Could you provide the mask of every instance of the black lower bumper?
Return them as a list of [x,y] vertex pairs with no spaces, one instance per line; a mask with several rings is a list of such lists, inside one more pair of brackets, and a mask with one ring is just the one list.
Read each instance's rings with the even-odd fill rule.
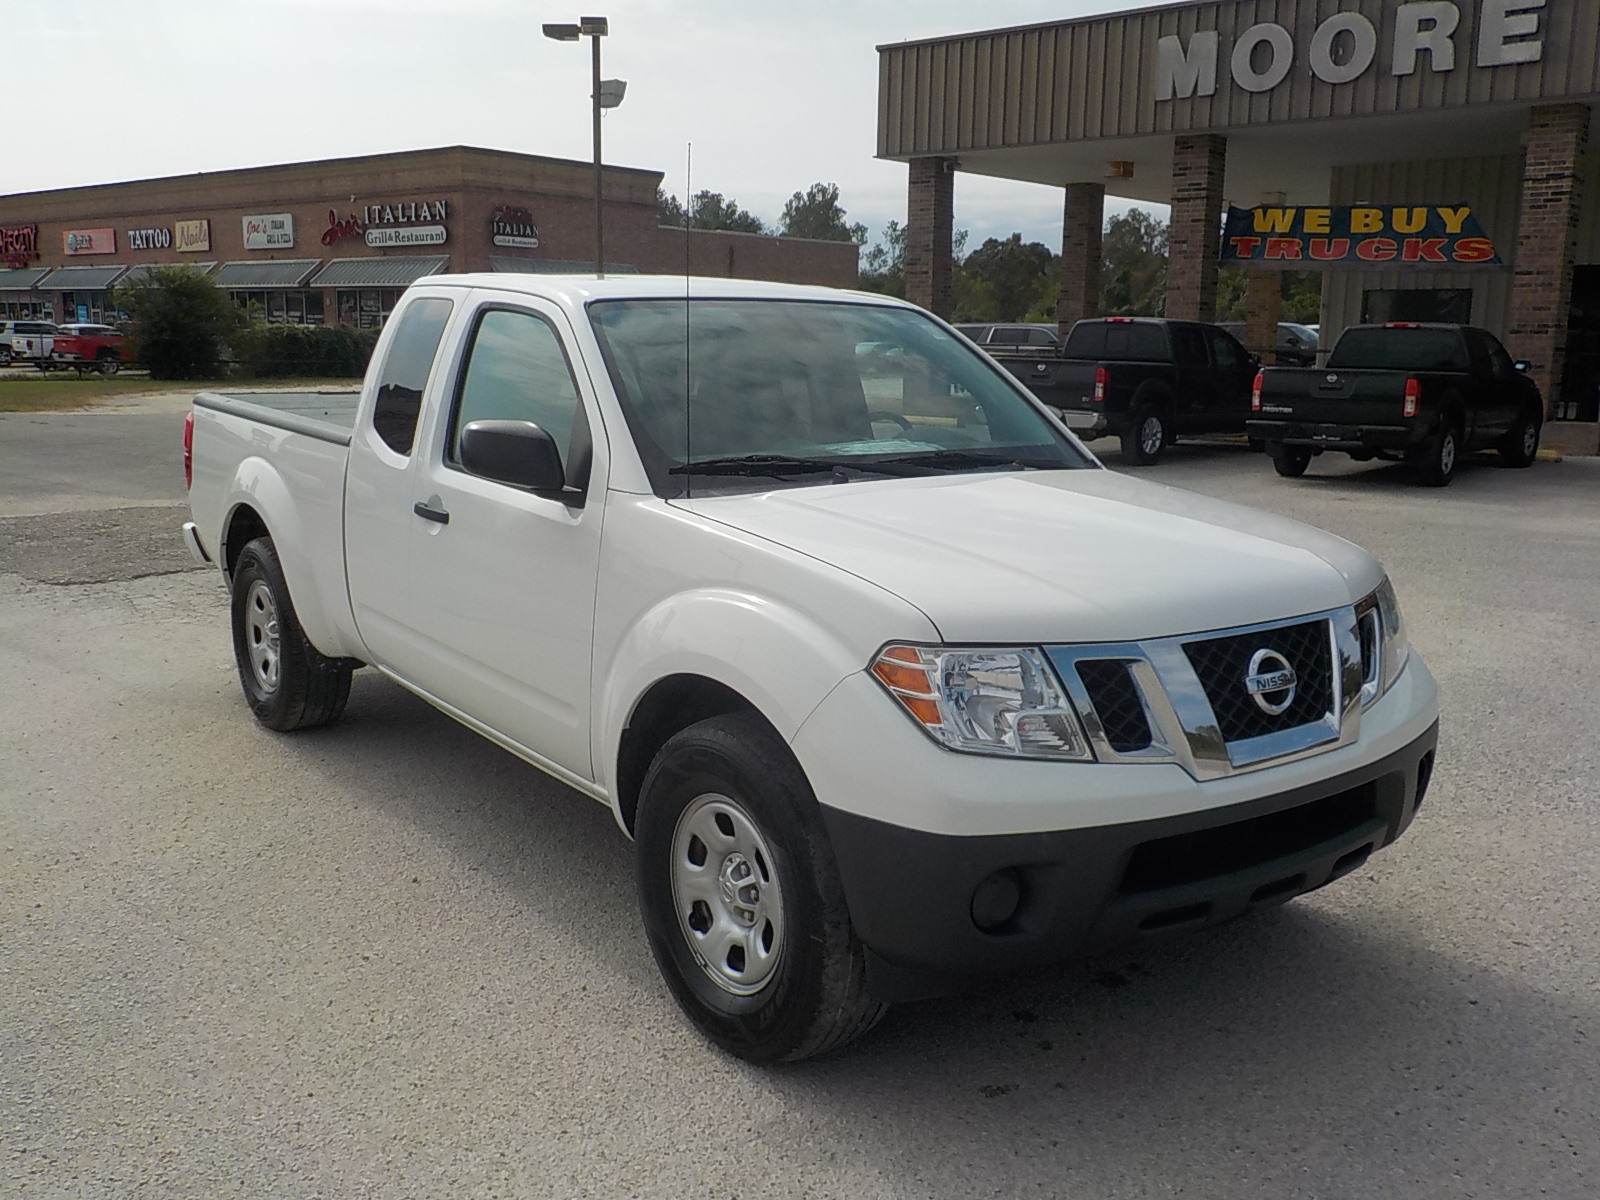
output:
[[822,807],[856,931],[869,951],[869,984],[886,1001],[949,991],[971,977],[1046,967],[1101,952],[1162,931],[1200,928],[1313,890],[1361,866],[1372,853],[1394,841],[1407,828],[1427,788],[1437,741],[1437,723],[1414,742],[1384,759],[1343,775],[1245,804],[1144,822],[1030,834],[965,837],[925,833]]
[[1426,441],[1432,429],[1419,424],[1411,426],[1356,425],[1251,419],[1246,426],[1248,436],[1267,442],[1308,449],[1370,454],[1403,459],[1416,453]]

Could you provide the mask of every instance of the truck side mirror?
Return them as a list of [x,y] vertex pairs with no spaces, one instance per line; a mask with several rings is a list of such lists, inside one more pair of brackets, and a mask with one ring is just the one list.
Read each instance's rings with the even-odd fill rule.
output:
[[1531,370],[1531,363],[1527,360],[1518,360],[1513,363],[1514,369],[1518,372],[1525,373]]
[[536,492],[561,492],[565,486],[565,473],[557,446],[549,433],[532,422],[509,420],[482,420],[469,423],[461,433],[460,452],[462,466],[473,475]]

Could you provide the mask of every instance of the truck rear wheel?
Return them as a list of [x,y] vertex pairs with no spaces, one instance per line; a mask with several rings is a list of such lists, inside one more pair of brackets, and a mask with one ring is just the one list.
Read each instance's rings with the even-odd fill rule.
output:
[[117,374],[120,369],[120,360],[113,356],[107,355],[97,359],[96,368],[101,375],[110,377]]
[[834,859],[811,788],[784,743],[754,714],[731,714],[702,721],[673,736],[658,753],[642,784],[636,829],[638,898],[651,950],[664,979],[686,1015],[719,1047],[750,1062],[797,1061],[836,1049],[871,1029],[887,1009],[865,990],[864,952],[853,931]]
[[1167,418],[1159,407],[1147,404],[1134,409],[1128,429],[1121,434],[1121,450],[1124,461],[1133,465],[1153,465],[1159,460],[1164,449],[1170,443],[1171,435]]
[[1305,474],[1313,455],[1311,450],[1300,447],[1292,447],[1279,444],[1270,444],[1267,448],[1277,474],[1287,478],[1296,478]]
[[298,621],[275,549],[270,537],[258,537],[245,545],[233,574],[231,608],[233,643],[239,676],[246,697],[258,721],[277,732],[312,728],[332,722],[343,712],[348,698],[353,667],[351,660],[325,657],[306,639]]
[[1453,425],[1446,423],[1429,439],[1420,452],[1416,461],[1420,481],[1424,486],[1441,487],[1448,485],[1454,476],[1459,455],[1459,434]]

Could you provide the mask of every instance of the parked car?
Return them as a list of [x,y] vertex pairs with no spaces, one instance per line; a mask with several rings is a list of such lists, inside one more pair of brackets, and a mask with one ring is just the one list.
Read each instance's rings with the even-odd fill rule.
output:
[[1053,324],[988,323],[984,324],[958,324],[955,328],[976,343],[984,348],[1051,350],[1060,346],[1060,338],[1057,326]]
[[121,368],[126,352],[126,338],[122,332],[113,327],[99,324],[74,323],[62,325],[54,340],[53,350],[49,366],[76,366],[79,370],[91,368],[104,375],[114,375]]
[[1080,437],[1090,440],[1107,435],[1120,436],[1123,461],[1136,465],[1152,465],[1181,434],[1242,433],[1248,413],[1251,383],[1259,363],[1236,339],[1216,325],[1148,318],[1113,317],[1076,322],[1059,354],[1046,359],[990,351],[995,358],[1059,414]]
[[235,662],[256,720],[279,732],[326,725],[345,709],[353,670],[367,663],[498,745],[607,806],[636,844],[636,893],[654,960],[683,1011],[718,1045],[751,1061],[797,1060],[841,1046],[875,1024],[887,1004],[978,975],[1040,968],[1168,930],[1199,928],[1318,888],[1357,868],[1407,829],[1429,785],[1437,740],[1436,684],[1409,644],[1382,565],[1346,541],[1291,521],[1105,471],[1013,378],[927,313],[887,297],[739,280],[485,274],[431,277],[409,288],[384,328],[360,395],[199,394],[185,428],[192,517],[183,536],[229,587]]
[[[1280,322],[1277,327],[1277,334],[1273,352],[1275,364],[1287,366],[1315,366],[1320,340],[1314,327],[1290,322]],[[1241,322],[1223,322],[1219,325],[1243,344],[1247,327]]]
[[1462,453],[1493,447],[1507,466],[1525,467],[1535,461],[1545,412],[1538,386],[1526,374],[1528,363],[1514,362],[1493,333],[1463,325],[1395,322],[1347,328],[1322,369],[1268,368],[1259,373],[1254,386],[1248,432],[1263,441],[1280,476],[1302,476],[1314,455],[1340,450],[1363,462],[1374,458],[1414,462],[1422,482],[1436,487],[1450,483]]
[[60,328],[53,322],[34,320],[18,320],[4,323],[9,328],[5,334],[6,366],[19,360],[46,369],[54,349],[54,342]]

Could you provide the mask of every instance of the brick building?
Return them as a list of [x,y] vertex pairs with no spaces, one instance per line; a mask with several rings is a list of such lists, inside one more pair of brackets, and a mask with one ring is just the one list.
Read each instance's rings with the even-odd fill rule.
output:
[[947,313],[954,192],[960,172],[1060,185],[1064,201],[1059,319],[1064,324],[1097,312],[1104,199],[1108,195],[1172,205],[1166,311],[1170,316],[1209,320],[1215,313],[1218,265],[1231,262],[1248,268],[1248,342],[1270,349],[1279,315],[1276,270],[1324,269],[1321,323],[1324,350],[1351,324],[1389,319],[1469,321],[1499,334],[1515,357],[1527,360],[1550,405],[1550,443],[1593,448],[1600,436],[1600,136],[1591,137],[1593,107],[1600,98],[1600,5],[1593,0],[1203,0],[1117,14],[880,47],[878,156],[909,164],[907,278],[911,299]]
[[[257,303],[270,320],[378,325],[407,284],[433,273],[473,271],[593,272],[593,164],[468,147],[450,147],[0,196],[0,316],[100,320],[112,315],[110,289],[154,265],[186,264],[200,269],[241,303]],[[610,272],[678,273],[851,286],[857,282],[857,249],[854,244],[660,227],[657,216],[658,171],[609,166],[603,172],[606,266]]]

